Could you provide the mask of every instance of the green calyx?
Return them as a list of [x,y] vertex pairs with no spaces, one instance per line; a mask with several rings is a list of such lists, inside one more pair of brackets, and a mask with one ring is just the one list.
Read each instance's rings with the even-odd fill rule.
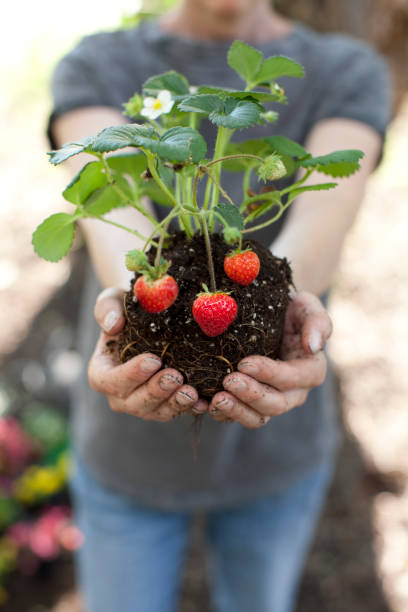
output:
[[243,254],[247,252],[252,252],[252,248],[248,247],[244,249],[238,247],[238,248],[235,249],[227,253],[226,257],[234,257],[232,256]]
[[230,292],[221,290],[215,291],[210,291],[208,287],[205,283],[202,283],[203,291],[197,294],[197,297],[205,296],[222,295],[229,295],[232,293]]
[[139,250],[135,249],[126,253],[126,266],[129,271],[142,273],[149,281],[157,280],[163,277],[167,272],[171,264],[172,263],[161,258],[159,265],[151,265],[149,262],[146,254]]

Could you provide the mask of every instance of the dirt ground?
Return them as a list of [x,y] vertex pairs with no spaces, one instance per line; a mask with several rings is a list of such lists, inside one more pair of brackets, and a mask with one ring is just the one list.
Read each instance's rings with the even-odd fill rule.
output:
[[[408,608],[408,527],[406,510],[408,498],[408,444],[407,440],[408,418],[406,410],[408,333],[406,314],[408,284],[406,227],[408,182],[404,162],[408,141],[408,108],[406,104],[390,130],[384,162],[370,184],[361,213],[347,241],[339,270],[333,285],[330,307],[336,329],[329,347],[339,385],[339,413],[344,433],[336,474],[302,582],[298,608],[299,612],[361,612],[405,612]],[[0,247],[0,309],[7,324],[0,327],[0,354],[2,369],[0,380],[0,407],[7,407],[9,402],[25,403],[39,399],[67,408],[67,389],[81,365],[73,348],[75,321],[78,306],[76,292],[82,283],[83,253],[78,249],[71,260],[54,265],[39,261],[30,249],[30,233],[41,218],[51,210],[65,178],[37,162],[38,149],[44,148],[41,125],[32,137],[37,140],[27,179],[32,186],[29,193],[15,170],[6,163],[2,165],[1,178],[14,205],[0,208],[0,221],[6,229]],[[12,577],[9,584],[9,601],[3,606],[4,612],[80,612],[80,599],[75,588],[72,560],[67,558],[31,578]],[[183,589],[181,612],[209,612],[209,603],[202,557],[200,526],[204,518],[198,515],[193,532],[193,541]],[[25,130],[25,116],[20,116],[20,129]]]

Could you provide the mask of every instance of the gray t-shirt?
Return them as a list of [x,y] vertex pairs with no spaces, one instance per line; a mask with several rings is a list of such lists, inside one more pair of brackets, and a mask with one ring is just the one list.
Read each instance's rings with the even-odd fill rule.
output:
[[[197,461],[193,460],[191,417],[186,417],[164,424],[144,421],[132,416],[113,412],[104,397],[92,391],[87,385],[86,366],[76,392],[73,407],[73,441],[78,453],[98,480],[106,486],[143,504],[173,510],[218,507],[239,503],[279,491],[319,463],[330,458],[336,445],[335,403],[331,374],[322,386],[311,391],[304,405],[272,420],[260,430],[248,430],[238,424],[218,424],[208,416],[204,416]],[[239,77],[227,66],[226,54],[231,41],[211,44],[164,33],[155,21],[144,23],[136,29],[97,34],[87,37],[57,64],[52,83],[54,106],[49,133],[52,142],[52,118],[70,110],[88,106],[107,106],[122,109],[122,104],[152,75],[173,69],[185,74],[190,83],[242,87]],[[305,79],[280,78],[290,104],[276,108],[280,114],[278,122],[269,128],[270,134],[282,134],[302,143],[315,123],[325,118],[344,117],[364,122],[383,134],[389,117],[389,85],[383,61],[366,45],[344,36],[318,34],[297,24],[291,34],[285,38],[255,45],[266,55],[285,55],[303,63],[306,73]],[[83,298],[82,318],[80,324],[80,350],[85,362],[89,360],[99,332],[92,313],[99,287],[94,272],[90,269]],[[234,201],[239,201],[239,183],[233,175],[226,174],[222,182]],[[269,246],[280,229],[281,223],[257,234],[256,238]],[[265,128],[255,127],[238,134],[239,140],[265,135]],[[214,142],[215,129],[208,123],[205,128],[210,151]],[[163,212],[156,206],[157,215]]]

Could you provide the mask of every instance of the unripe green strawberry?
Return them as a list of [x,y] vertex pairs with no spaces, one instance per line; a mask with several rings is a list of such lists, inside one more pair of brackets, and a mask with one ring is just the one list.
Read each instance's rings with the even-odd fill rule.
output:
[[171,275],[167,275],[155,280],[149,280],[145,275],[139,276],[134,285],[133,291],[141,307],[149,313],[157,313],[165,310],[171,306],[177,298],[179,289],[176,281]]
[[250,250],[243,251],[245,252],[232,253],[226,256],[224,260],[224,270],[227,276],[236,283],[244,286],[248,285],[255,280],[258,275],[260,268],[260,261],[258,255],[254,252]]
[[206,292],[198,295],[193,304],[192,313],[195,320],[206,335],[212,337],[216,336],[224,332],[231,324],[235,318],[238,310],[237,303],[229,294],[221,292],[214,293]]

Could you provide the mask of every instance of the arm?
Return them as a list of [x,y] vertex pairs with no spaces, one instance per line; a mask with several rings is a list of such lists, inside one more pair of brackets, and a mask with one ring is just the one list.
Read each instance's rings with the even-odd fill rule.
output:
[[[215,419],[222,421],[229,417],[249,427],[258,427],[271,418],[305,402],[309,389],[322,383],[325,375],[326,363],[322,349],[331,332],[331,323],[317,298],[307,292],[319,294],[328,288],[339,258],[344,239],[356,216],[368,177],[374,168],[381,150],[381,137],[374,129],[358,121],[342,119],[331,119],[317,123],[306,142],[306,148],[315,156],[330,152],[334,142],[337,149],[359,148],[365,152],[361,170],[350,178],[335,180],[340,184],[335,190],[327,192],[308,192],[301,195],[293,206],[288,220],[282,232],[272,246],[274,254],[287,257],[291,262],[294,273],[294,283],[299,291],[288,307],[281,357],[284,361],[275,361],[259,356],[251,356],[238,365],[239,372],[228,375],[224,381],[225,391],[216,395],[210,404],[209,411]],[[315,183],[320,182],[315,177],[308,182]]]
[[[298,290],[305,290],[320,295],[328,288],[336,268],[344,239],[354,220],[363,197],[366,183],[378,160],[381,148],[381,136],[371,127],[358,121],[343,119],[329,119],[318,123],[311,132],[306,143],[307,150],[315,156],[324,154],[333,149],[333,142],[336,149],[361,149],[365,154],[361,164],[361,170],[349,178],[335,179],[339,184],[334,190],[318,192],[307,192],[301,195],[293,205],[284,229],[271,247],[275,255],[288,258],[292,265],[295,285]],[[315,175],[307,182],[312,183],[321,182],[322,175]]]
[[[96,302],[95,314],[103,329],[88,368],[90,385],[95,390],[105,394],[113,410],[134,415],[145,420],[168,421],[188,410],[205,411],[207,404],[199,399],[195,389],[183,383],[183,376],[174,369],[160,369],[162,364],[159,358],[152,354],[141,354],[122,365],[110,352],[106,344],[123,328],[125,320],[122,311],[123,291],[108,289],[101,294],[104,298]],[[136,237],[92,219],[80,221],[93,263],[102,285],[128,288],[130,275],[125,266],[125,252],[142,246]],[[110,125],[126,123],[120,112],[108,107],[88,107],[69,112],[56,119],[53,125],[53,134],[58,145],[95,133]],[[149,235],[153,229],[149,221],[134,209],[124,208],[110,212],[109,217],[116,222],[135,227],[142,233]],[[80,155],[66,161],[73,175],[81,169],[90,156]],[[152,209],[147,200],[146,205]]]
[[[107,226],[96,219],[82,219],[81,225],[95,269],[102,286],[119,286],[127,289],[129,285],[130,275],[125,266],[125,253],[132,249],[142,247],[141,241],[136,237],[112,226]],[[53,134],[58,146],[97,132],[110,125],[118,125],[126,123],[124,116],[119,111],[109,107],[87,107],[71,111],[62,115],[55,120],[53,126]],[[135,210],[128,207],[111,211],[106,217],[114,221],[137,229],[144,235],[148,236],[153,228],[149,220]],[[72,175],[78,172],[87,161],[94,161],[94,157],[83,154],[69,159],[66,163]],[[153,214],[151,205],[146,197],[145,204],[149,212]]]

